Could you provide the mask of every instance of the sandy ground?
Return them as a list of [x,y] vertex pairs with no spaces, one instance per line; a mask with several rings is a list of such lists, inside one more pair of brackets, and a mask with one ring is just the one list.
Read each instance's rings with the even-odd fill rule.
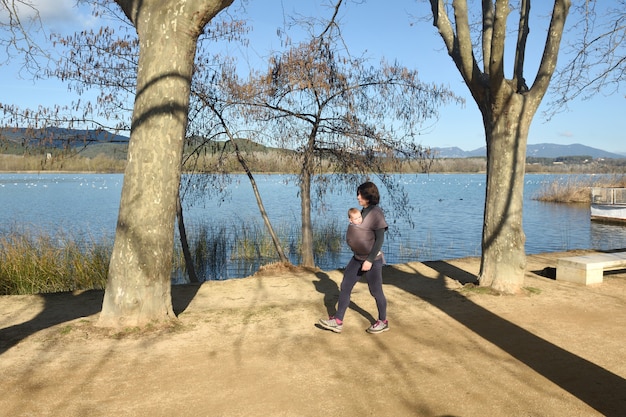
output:
[[482,293],[466,283],[474,281],[479,268],[479,258],[385,266],[385,289],[389,302],[390,331],[372,336],[365,331],[377,313],[365,283],[357,284],[341,335],[318,328],[317,320],[333,311],[341,278],[340,271],[307,272],[269,269],[250,278],[173,287],[173,300],[180,324],[147,330],[129,329],[114,334],[95,326],[103,295],[100,291],[32,296],[0,296],[0,416],[385,416],[626,416],[626,272],[606,274],[602,285],[586,286],[553,280],[557,258],[572,252],[529,256],[524,295],[500,296]]

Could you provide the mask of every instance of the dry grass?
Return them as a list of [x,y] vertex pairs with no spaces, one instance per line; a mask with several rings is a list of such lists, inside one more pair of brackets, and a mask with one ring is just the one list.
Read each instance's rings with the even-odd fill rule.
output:
[[626,175],[620,174],[609,176],[601,176],[589,178],[572,177],[568,177],[566,181],[556,180],[544,185],[533,199],[546,202],[591,204],[591,194],[590,189],[593,187],[626,187]]
[[122,160],[117,160],[109,158],[104,155],[99,155],[93,158],[89,158],[80,156],[56,156],[48,160],[44,155],[18,155],[0,154],[0,171],[11,172],[34,171],[55,171],[78,172],[108,172],[112,173],[125,171],[126,161]]
[[[77,239],[70,235],[61,233],[52,234],[9,231],[0,236],[0,295],[16,295],[72,291],[105,288],[113,242],[108,240],[98,241]],[[266,264],[260,271],[267,271],[282,265],[277,263],[278,255],[266,229],[255,223],[235,225],[200,225],[197,233],[190,237],[189,242],[196,273],[204,279],[221,279],[219,273],[224,265],[231,263]],[[340,251],[343,234],[337,223],[332,221],[327,224],[320,224],[314,228],[314,249],[316,253]],[[299,231],[291,227],[279,225],[276,230],[284,250],[299,250],[300,244]],[[173,254],[172,274],[185,282],[187,273],[184,257],[178,243]]]
[[94,242],[86,243],[67,235],[41,235],[21,234],[12,232],[0,237],[0,295],[61,292],[85,289],[101,289],[105,287],[110,255],[110,244],[105,242]]

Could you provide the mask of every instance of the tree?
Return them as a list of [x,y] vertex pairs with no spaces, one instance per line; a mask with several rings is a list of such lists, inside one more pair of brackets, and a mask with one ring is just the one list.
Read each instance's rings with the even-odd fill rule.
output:
[[[482,14],[480,23],[481,49],[473,43],[469,8],[466,0],[453,0],[450,7],[442,0],[430,0],[434,26],[437,28],[449,54],[474,98],[482,115],[487,147],[487,180],[479,281],[481,286],[488,286],[505,293],[515,293],[521,289],[526,265],[525,238],[522,226],[522,207],[527,137],[531,122],[545,94],[556,66],[562,36],[570,6],[570,0],[554,0],[553,8],[540,63],[530,88],[525,81],[528,76],[525,70],[528,36],[530,28],[530,12],[531,0],[519,0],[517,11],[517,33],[511,78],[505,78],[505,59],[513,54],[507,55],[507,35],[511,32],[508,23],[512,3],[508,0],[482,1]],[[475,55],[474,46],[479,50]]]
[[[195,124],[202,131],[214,131],[215,127],[204,127],[207,120],[214,119],[217,123],[217,130],[216,135],[225,135],[227,139],[222,146],[222,150],[230,145],[234,150],[237,160],[246,174],[252,187],[258,207],[266,228],[271,238],[281,263],[286,264],[290,263],[275,232],[264,206],[256,181],[245,157],[237,144],[237,139],[229,126],[230,124],[226,119],[229,110],[236,107],[230,101],[222,87],[225,81],[229,79],[231,74],[235,72],[235,68],[228,65],[224,62],[221,66],[221,74],[217,78],[207,71],[203,71],[205,77],[199,77],[195,79],[193,92],[198,106],[196,115],[201,115],[194,118]],[[199,157],[202,150],[208,142],[203,139],[186,158]],[[200,116],[208,112],[207,118]],[[221,156],[218,160],[219,165],[222,161]]]
[[180,180],[183,147],[187,123],[190,90],[197,40],[206,24],[220,11],[231,4],[233,0],[169,0],[161,1],[115,0],[135,27],[139,40],[139,51],[136,98],[133,109],[127,167],[125,172],[114,245],[99,325],[110,327],[140,325],[156,320],[174,318],[171,300],[171,269],[173,246],[173,234]]
[[[64,37],[53,35],[57,43],[67,48],[59,66],[51,71],[50,75],[70,82],[70,88],[80,94],[96,85],[100,88],[98,102],[92,109],[106,120],[115,122],[114,130],[128,130],[127,114],[131,111],[125,107],[129,96],[135,94],[136,75],[137,71],[138,40],[134,34],[124,32],[120,35],[109,26],[96,32],[86,31]],[[233,144],[236,157],[249,178],[262,217],[275,246],[280,262],[288,262],[266,212],[252,173],[247,165],[244,155],[238,148],[224,114],[229,107],[228,101],[220,87],[221,74],[235,70],[230,58],[210,53],[206,45],[217,40],[246,42],[240,37],[248,30],[243,21],[233,20],[212,22],[199,38],[192,80],[189,121],[186,134],[188,143],[183,160],[183,167],[188,172],[195,172],[194,161],[201,157],[206,146],[223,135],[227,138],[223,145]],[[189,192],[193,192],[202,180],[192,175],[181,187],[177,213],[181,243],[190,281],[198,282],[188,244],[183,218],[182,197]],[[105,11],[108,17],[115,17],[115,10]],[[217,166],[216,171],[228,176]],[[209,187],[197,187],[197,190],[205,190]],[[85,108],[92,108],[88,103]]]
[[[311,217],[313,185],[317,180],[318,197],[322,197],[325,189],[331,186],[329,176],[317,175],[331,168],[335,169],[334,173],[350,177],[351,193],[356,189],[355,183],[373,173],[380,176],[383,183],[390,184],[389,165],[380,165],[382,160],[398,163],[405,159],[424,159],[429,151],[415,143],[421,123],[428,118],[435,117],[437,106],[457,98],[445,88],[419,82],[417,71],[383,61],[376,66],[371,66],[366,59],[353,57],[343,46],[337,17],[342,1],[338,0],[333,7],[333,16],[326,22],[319,35],[311,34],[308,40],[293,45],[288,41],[286,50],[271,57],[266,71],[253,73],[245,80],[241,80],[236,74],[232,74],[230,95],[240,102],[241,113],[252,126],[264,126],[263,135],[271,136],[280,148],[295,149],[301,170],[297,178],[300,188],[301,210],[301,266],[314,268],[313,231]],[[401,205],[406,203],[406,196],[398,187],[393,195]],[[314,24],[310,19],[305,24]]]
[[[57,46],[62,47],[64,52],[56,67],[48,71],[49,76],[59,78],[69,83],[69,89],[81,95],[89,89],[98,89],[97,103],[81,103],[75,110],[94,113],[100,119],[113,124],[108,128],[117,131],[130,131],[129,117],[132,111],[128,106],[131,97],[135,95],[139,42],[135,32],[129,29],[130,25],[126,19],[117,15],[118,11],[113,8],[97,9],[97,13],[120,22],[120,26],[117,31],[109,27],[75,33],[70,36],[52,35]],[[205,46],[210,43],[212,47],[215,41],[241,41],[240,36],[247,30],[243,22],[229,19],[210,23],[199,37],[193,79],[200,77],[212,80],[209,84],[212,89],[215,82],[215,75],[228,59],[211,54]],[[182,200],[187,191],[195,189],[181,184],[177,206],[178,227],[181,245],[190,282],[200,281],[196,274],[192,256],[186,236]],[[202,93],[196,90],[197,81],[192,81],[191,94],[191,104],[192,110],[188,120],[193,124],[195,119],[205,117],[196,110],[205,105]],[[203,141],[202,145],[192,147],[192,154],[184,157],[183,168],[189,171],[191,167],[187,163],[192,156],[200,154],[207,141]],[[71,113],[61,121],[65,123],[84,122],[86,117]],[[213,123],[208,131],[203,131],[197,134],[214,137],[222,133],[213,131],[220,126]]]
[[[47,76],[66,81],[70,90],[81,96],[89,90],[97,90],[98,96],[96,103],[82,101],[69,107],[59,107],[34,111],[22,110],[13,106],[4,106],[5,110],[20,124],[31,125],[38,120],[47,125],[71,126],[88,122],[98,127],[117,131],[129,131],[131,108],[127,107],[136,91],[137,62],[139,43],[134,29],[124,16],[120,16],[117,5],[94,2],[94,14],[119,23],[119,28],[103,27],[98,30],[85,30],[66,37],[52,32],[53,43],[62,52],[56,66],[45,72]],[[191,109],[185,151],[183,166],[189,173],[194,171],[194,158],[200,157],[205,147],[221,136],[227,136],[227,143],[234,143],[237,159],[246,171],[253,187],[263,219],[274,241],[281,262],[289,262],[284,254],[265,211],[252,174],[248,168],[243,154],[236,146],[227,123],[221,115],[228,107],[224,98],[220,96],[218,73],[233,69],[228,57],[210,53],[207,44],[214,46],[215,41],[245,41],[241,36],[248,30],[244,22],[230,18],[226,20],[212,21],[199,36],[191,90]],[[198,281],[186,237],[182,205],[179,200],[177,214],[181,246],[184,254],[190,281]],[[186,181],[180,192],[180,200],[189,191],[198,190]],[[199,176],[191,175],[190,179],[197,185]],[[212,183],[210,189],[215,190],[219,189]],[[208,187],[197,187],[204,190]]]

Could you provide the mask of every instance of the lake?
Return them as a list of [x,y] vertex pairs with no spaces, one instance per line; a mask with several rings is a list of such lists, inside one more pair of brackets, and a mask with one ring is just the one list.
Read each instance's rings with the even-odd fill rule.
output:
[[[403,204],[409,219],[399,217],[391,203],[390,192],[374,179],[381,191],[381,207],[385,210],[390,229],[383,249],[388,263],[449,259],[480,255],[485,186],[485,174],[405,174],[394,176],[398,186],[392,191],[396,196],[404,189],[410,199]],[[61,232],[81,238],[94,239],[114,236],[123,179],[123,174],[20,174],[0,174],[0,232],[11,230]],[[577,249],[597,249],[602,250],[626,248],[626,226],[591,222],[588,205],[571,205],[540,202],[532,199],[544,185],[556,181],[571,181],[566,174],[526,174],[525,181],[524,212],[523,224],[526,235],[526,252],[530,254]],[[227,191],[226,195],[185,197],[185,219],[190,235],[196,225],[204,223],[231,225],[243,223],[263,225],[250,183],[245,175],[235,175],[227,185],[208,180],[211,186],[217,185]],[[297,185],[286,175],[260,175],[255,177],[268,215],[275,227],[290,225],[298,233],[300,221],[300,203]],[[314,198],[313,223],[334,222],[343,230],[347,223],[347,208],[357,206],[355,189],[344,190],[327,188],[324,200]],[[205,272],[204,279],[224,279],[246,276],[256,271],[260,262],[250,261],[228,262],[217,270]],[[344,266],[352,255],[345,243],[340,254],[319,255],[315,263],[322,269],[329,270]],[[292,254],[291,261],[298,264],[297,254]]]

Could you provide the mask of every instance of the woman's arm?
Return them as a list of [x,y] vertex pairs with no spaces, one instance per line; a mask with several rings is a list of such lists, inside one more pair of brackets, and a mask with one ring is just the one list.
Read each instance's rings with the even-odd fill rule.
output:
[[370,253],[367,259],[371,264],[375,259],[378,255],[382,248],[384,241],[384,237],[385,229],[381,228],[374,231],[375,235],[375,239],[374,244]]

